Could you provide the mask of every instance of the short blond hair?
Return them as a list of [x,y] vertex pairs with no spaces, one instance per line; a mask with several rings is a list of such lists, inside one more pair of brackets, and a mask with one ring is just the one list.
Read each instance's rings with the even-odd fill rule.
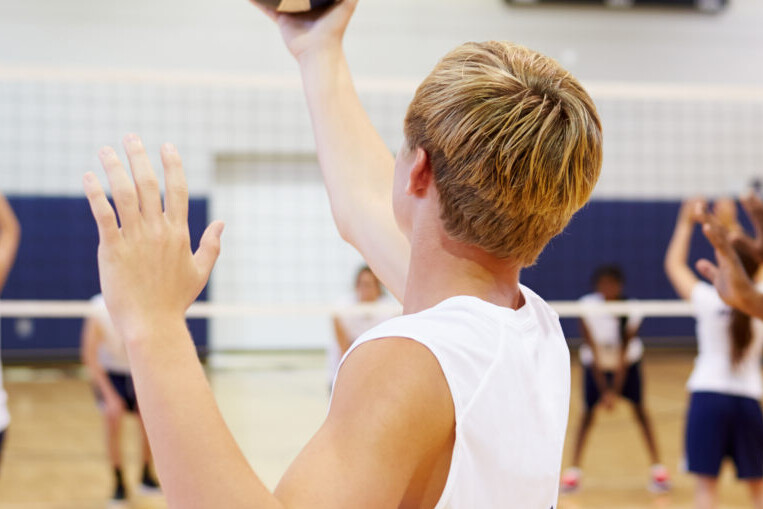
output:
[[428,153],[441,203],[441,216],[446,231],[452,239],[478,247],[499,258],[511,258],[526,266],[533,264],[547,243],[564,229],[575,212],[586,203],[600,174],[602,159],[602,141],[601,124],[593,101],[576,79],[552,59],[522,46],[505,42],[466,43],[446,55],[419,87],[407,113],[404,133],[411,148],[421,147]]

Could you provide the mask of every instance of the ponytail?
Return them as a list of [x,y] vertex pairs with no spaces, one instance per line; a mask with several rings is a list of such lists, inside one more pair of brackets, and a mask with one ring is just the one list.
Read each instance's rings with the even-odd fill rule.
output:
[[747,315],[736,309],[732,309],[730,329],[732,341],[731,347],[731,354],[732,364],[734,367],[738,366],[744,357],[749,346],[752,341],[752,319]]
[[[751,343],[753,338],[752,325],[752,318],[748,315],[732,307],[730,323],[731,349],[731,358],[733,367],[737,367],[744,358]],[[736,250],[748,276],[753,278],[758,268],[758,263],[751,257],[742,251]]]

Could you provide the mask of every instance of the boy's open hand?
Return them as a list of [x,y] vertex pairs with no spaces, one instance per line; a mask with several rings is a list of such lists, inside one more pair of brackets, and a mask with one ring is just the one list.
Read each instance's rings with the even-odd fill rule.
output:
[[131,134],[125,137],[124,142],[134,182],[130,178],[112,147],[101,148],[99,156],[108,178],[116,209],[116,213],[110,204],[96,176],[92,173],[85,174],[83,181],[85,190],[99,233],[98,263],[102,291],[111,317],[118,330],[127,341],[138,339],[166,324],[168,319],[184,319],[185,312],[205,286],[219,253],[223,222],[213,222],[204,233],[197,252],[192,254],[188,224],[188,191],[181,160],[173,145],[163,145],[161,154],[165,177],[166,195],[163,210],[159,184],[139,137]]
[[273,8],[264,5],[254,0],[250,0],[267,15],[278,24],[283,38],[291,54],[298,60],[314,51],[322,51],[326,49],[339,49],[345,32],[357,4],[358,0],[342,0],[328,8],[302,14],[289,14],[279,13]]

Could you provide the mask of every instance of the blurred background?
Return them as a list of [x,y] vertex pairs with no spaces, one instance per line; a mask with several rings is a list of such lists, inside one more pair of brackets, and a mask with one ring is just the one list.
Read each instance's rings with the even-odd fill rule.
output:
[[[23,227],[18,260],[2,296],[7,300],[82,301],[99,292],[95,259],[96,233],[80,185],[82,173],[98,169],[96,153],[100,145],[118,145],[124,133],[139,132],[158,166],[158,148],[166,140],[176,144],[184,159],[192,196],[191,229],[196,238],[210,219],[227,222],[222,255],[203,299],[226,305],[278,306],[279,311],[192,321],[195,342],[224,378],[231,365],[255,374],[266,385],[296,384],[292,396],[309,394],[317,412],[306,423],[305,439],[325,408],[322,355],[333,339],[332,322],[324,309],[351,296],[355,271],[363,260],[336,235],[319,173],[310,125],[296,64],[285,49],[274,25],[244,0],[67,0],[0,0],[0,190],[9,197]],[[617,263],[625,269],[627,296],[645,300],[676,298],[662,271],[662,260],[681,199],[700,194],[711,198],[737,195],[763,176],[763,4],[760,0],[700,1],[636,1],[362,0],[346,38],[346,50],[362,100],[391,151],[402,143],[402,119],[416,86],[443,54],[463,41],[497,39],[516,41],[553,57],[578,77],[592,94],[603,120],[605,139],[604,170],[593,199],[563,235],[553,241],[536,266],[524,272],[523,282],[549,300],[574,300],[590,290],[590,273],[601,263]],[[81,318],[49,318],[42,306],[38,317],[5,316],[2,321],[3,363],[21,366],[7,376],[13,415],[14,395],[29,404],[15,411],[38,425],[38,399],[25,399],[26,390],[36,391],[40,373],[55,381],[77,378]],[[694,348],[693,321],[687,317],[647,318],[642,331],[649,348],[669,350],[690,359]],[[66,489],[38,503],[33,493],[2,495],[9,482],[0,480],[0,507],[90,507],[97,495],[85,494],[70,506]],[[34,479],[50,479],[51,473],[32,461],[35,439],[14,449],[12,440],[1,478],[13,469],[13,457],[45,472]],[[681,428],[684,376],[671,386],[679,395],[662,403],[666,425]],[[301,442],[295,438],[276,452],[271,480]],[[573,347],[579,334],[573,319],[564,325]],[[697,237],[691,257],[709,254],[706,245]],[[604,496],[601,507],[627,507]],[[674,465],[680,460],[680,439],[675,435]],[[632,507],[672,503],[649,499]],[[96,436],[88,446],[98,461]],[[86,412],[73,431],[94,417]],[[51,396],[65,414],[68,404]],[[229,391],[241,386],[220,381]]]

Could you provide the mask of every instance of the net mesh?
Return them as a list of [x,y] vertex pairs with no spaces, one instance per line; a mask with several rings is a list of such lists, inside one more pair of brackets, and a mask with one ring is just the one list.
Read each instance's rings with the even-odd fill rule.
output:
[[[337,236],[317,165],[307,109],[298,80],[280,77],[41,70],[0,67],[0,179],[22,222],[24,238],[19,259],[3,296],[10,299],[86,300],[98,291],[95,255],[96,232],[80,189],[81,174],[98,168],[95,152],[103,144],[117,145],[125,132],[139,132],[156,164],[161,142],[175,142],[184,158],[192,196],[191,226],[194,239],[211,218],[227,221],[223,252],[205,299],[229,304],[323,306],[346,300],[360,256]],[[696,194],[715,196],[737,193],[760,176],[758,162],[763,159],[763,90],[737,87],[656,86],[591,83],[590,88],[605,125],[605,167],[591,206],[574,221],[569,233],[554,242],[525,280],[548,300],[572,300],[589,290],[588,278],[596,263],[621,262],[631,276],[630,293],[637,298],[662,300],[674,297],[661,271],[661,259],[679,199]],[[311,348],[320,346],[331,333],[325,316],[286,320],[281,316],[241,316],[211,321],[205,330],[210,344],[222,349],[255,348]],[[406,80],[358,80],[362,100],[387,145],[394,150],[402,141],[402,120],[416,84]],[[653,331],[654,335],[689,335],[689,322]],[[76,343],[77,325],[53,326],[54,333]],[[6,345],[20,336],[15,325],[6,322],[2,328]]]

